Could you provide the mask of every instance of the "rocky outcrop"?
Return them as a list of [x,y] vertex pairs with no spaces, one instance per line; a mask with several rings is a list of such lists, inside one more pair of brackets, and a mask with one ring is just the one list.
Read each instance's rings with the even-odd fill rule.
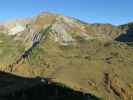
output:
[[130,90],[129,87],[128,87],[124,84],[125,83],[120,80],[118,75],[116,74],[113,76],[108,73],[105,73],[104,76],[104,80],[105,86],[107,90],[107,91],[111,93],[112,92],[121,99],[124,100],[132,100],[133,96],[133,91]]

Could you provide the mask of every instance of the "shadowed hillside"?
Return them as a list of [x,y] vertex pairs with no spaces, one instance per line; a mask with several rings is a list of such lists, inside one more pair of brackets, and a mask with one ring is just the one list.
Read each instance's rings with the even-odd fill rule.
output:
[[123,35],[122,33],[118,38],[117,36],[116,40],[122,42],[128,42],[126,43],[131,42],[133,42],[133,23],[128,23],[130,24],[127,24],[119,26],[121,29],[125,31]]
[[42,78],[26,78],[13,75],[8,73],[2,72],[0,72],[0,100],[99,100],[98,98],[90,94],[83,93],[81,92],[75,91],[60,84],[56,83],[53,82],[48,79]]

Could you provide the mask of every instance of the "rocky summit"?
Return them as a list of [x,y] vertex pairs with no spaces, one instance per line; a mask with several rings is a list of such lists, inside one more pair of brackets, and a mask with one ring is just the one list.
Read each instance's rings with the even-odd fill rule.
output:
[[6,72],[20,76],[33,78],[34,77],[46,77],[51,79],[52,81],[60,83],[74,90],[93,95],[101,100],[133,100],[133,75],[132,77],[133,69],[133,23],[130,23],[122,25],[117,25],[94,23],[94,24],[81,21],[72,17],[65,16],[60,14],[56,14],[47,12],[44,12],[34,17],[23,19],[17,19],[12,21],[6,22],[0,24],[0,70]]

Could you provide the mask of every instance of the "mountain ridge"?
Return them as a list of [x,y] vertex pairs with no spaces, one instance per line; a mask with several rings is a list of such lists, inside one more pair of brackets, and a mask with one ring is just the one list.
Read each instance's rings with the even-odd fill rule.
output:
[[1,28],[0,39],[1,40],[0,45],[0,69],[18,75],[28,77],[34,77],[38,76],[51,78],[55,81],[62,83],[76,90],[90,93],[102,98],[105,100],[109,100],[106,98],[110,98],[113,100],[117,100],[125,98],[129,100],[133,93],[132,88],[133,79],[132,74],[133,57],[132,54],[133,48],[124,42],[120,42],[116,40],[114,40],[123,34],[127,34],[129,29],[133,28],[128,28],[124,26],[116,26],[109,24],[88,24],[76,19],[62,15],[47,13],[41,13],[29,21],[19,22],[15,22],[11,25],[8,24],[6,29]]

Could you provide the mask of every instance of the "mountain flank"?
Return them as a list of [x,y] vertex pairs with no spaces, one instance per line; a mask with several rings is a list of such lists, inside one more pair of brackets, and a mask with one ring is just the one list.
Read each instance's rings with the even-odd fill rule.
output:
[[133,71],[133,34],[133,24],[131,23],[126,24],[117,26],[109,24],[102,24],[98,23],[94,24],[86,23],[77,19],[59,14],[56,14],[45,12],[31,18],[24,19],[20,19],[13,21],[7,22],[0,25],[0,70],[24,77],[31,77],[29,78],[38,77],[44,77],[52,79],[52,81],[64,84],[69,87],[76,91],[80,91],[84,93],[88,93],[94,95],[103,100],[132,100],[133,94],[133,79],[132,75]]

